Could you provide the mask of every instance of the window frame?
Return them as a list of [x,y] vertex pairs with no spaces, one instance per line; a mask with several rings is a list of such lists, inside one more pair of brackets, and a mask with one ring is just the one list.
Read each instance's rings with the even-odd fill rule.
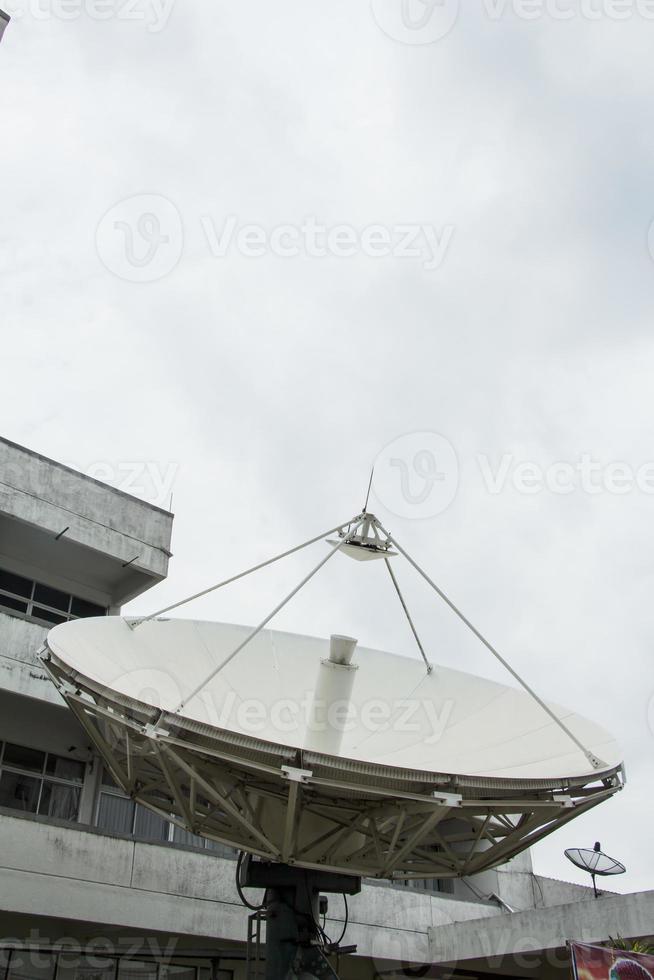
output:
[[[153,812],[128,796],[122,789],[114,784],[107,784],[102,781],[105,773],[112,779],[112,776],[103,765],[98,785],[97,794],[94,810],[94,820],[93,825],[96,829],[125,836],[124,832],[113,830],[109,827],[100,826],[99,821],[102,796],[106,795],[129,801],[134,805],[131,823],[131,830],[127,836],[133,839],[172,846],[178,848],[188,847],[201,851],[214,851],[214,844],[218,847],[228,847],[196,834],[203,843],[199,844],[186,844],[176,841],[174,837],[175,829],[182,829],[171,819],[167,821],[167,838],[157,838],[145,837],[136,834],[136,821],[139,807],[148,812]],[[224,853],[217,856],[226,857]],[[233,848],[235,857],[237,850]]]
[[[38,816],[49,816],[40,812],[41,804],[46,783],[77,789],[79,793],[75,818],[66,822],[79,823],[82,794],[86,776],[86,763],[82,760],[75,758],[68,758],[60,754],[26,746],[3,739],[0,743],[0,780],[5,772],[37,780],[39,784],[35,811],[23,810],[9,806],[5,808],[19,812],[28,812]],[[15,745],[19,748],[23,748],[42,753],[43,757],[43,762],[40,770],[31,770],[10,762],[5,762],[6,745]],[[67,778],[52,774],[47,771],[49,758],[76,762],[84,768],[80,779]]]
[[[111,951],[101,957],[107,961],[107,976],[110,972],[114,980],[118,980],[121,965],[129,966],[130,963],[153,963],[156,980],[170,980],[165,971],[171,966],[193,972],[195,980],[205,980],[211,971],[201,963],[188,962],[184,956],[180,957],[181,962],[144,955],[119,954],[115,951]],[[55,980],[59,980],[66,956],[74,955],[84,960],[98,956],[97,951],[81,947],[79,951],[51,948],[38,950],[40,956],[51,956],[53,963],[52,975]],[[0,945],[0,954],[6,954],[6,964],[3,966],[0,958],[0,980],[9,980],[14,956],[22,954],[27,955],[34,951],[33,947]],[[221,973],[230,973],[233,980],[233,971],[221,971]]]
[[[108,608],[99,603],[91,601],[62,589],[11,571],[4,567],[0,567],[0,571],[25,580],[31,584],[28,596],[22,595],[0,585],[0,611],[50,627],[60,623],[89,617],[83,616],[73,613],[72,608],[75,600],[93,605],[104,612],[98,614],[108,615]],[[38,587],[49,589],[60,592],[67,597],[66,610],[58,608],[35,598],[35,594]],[[2,602],[4,597],[14,602],[25,604],[25,610],[13,608],[9,605]],[[38,609],[57,617],[56,621],[38,615]]]
[[174,826],[171,821],[164,821],[167,825],[167,836],[163,838],[154,838],[144,837],[136,834],[136,824],[139,804],[117,786],[108,786],[102,782],[102,775],[98,788],[94,819],[94,827],[102,831],[108,831],[112,833],[118,833],[124,836],[124,832],[114,830],[110,827],[100,826],[99,821],[103,795],[111,796],[131,803],[133,806],[128,837],[155,843],[172,843],[172,830]]

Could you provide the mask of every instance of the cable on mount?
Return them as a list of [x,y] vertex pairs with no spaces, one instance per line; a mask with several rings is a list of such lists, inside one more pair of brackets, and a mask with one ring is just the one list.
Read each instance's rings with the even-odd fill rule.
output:
[[254,912],[261,912],[265,907],[265,902],[260,905],[254,905],[245,896],[240,880],[240,872],[243,860],[246,857],[245,852],[240,851],[237,859],[235,881],[237,891],[242,904]]

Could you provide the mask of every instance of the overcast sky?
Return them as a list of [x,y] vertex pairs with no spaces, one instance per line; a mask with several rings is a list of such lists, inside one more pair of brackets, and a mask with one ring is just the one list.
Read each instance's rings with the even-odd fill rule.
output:
[[[652,402],[654,264],[647,243],[654,210],[654,130],[651,124],[653,23],[645,3],[551,0],[529,19],[516,0],[432,4],[395,0],[226,4],[173,0],[22,0],[0,46],[2,222],[0,232],[3,435],[162,505],[176,512],[170,579],[131,607],[148,612],[343,521],[360,510],[373,460],[378,459],[371,506],[541,695],[568,705],[611,728],[624,748],[628,778],[626,791],[535,848],[536,870],[569,880],[585,880],[563,859],[563,847],[601,845],[629,867],[615,887],[628,892],[652,886],[652,574],[654,487]],[[417,656],[381,568],[337,558],[276,622],[282,628],[316,634],[351,633],[367,644]],[[397,569],[432,659],[503,680],[502,671],[408,569]],[[319,545],[275,571],[189,607],[185,614],[255,624],[325,551]]]

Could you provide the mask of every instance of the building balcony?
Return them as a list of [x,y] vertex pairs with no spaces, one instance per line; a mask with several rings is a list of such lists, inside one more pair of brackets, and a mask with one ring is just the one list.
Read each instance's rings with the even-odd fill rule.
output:
[[[73,596],[78,601],[115,609],[163,579],[167,574],[173,515],[168,512],[4,439],[0,439],[0,569]],[[46,601],[40,608],[48,610]]]

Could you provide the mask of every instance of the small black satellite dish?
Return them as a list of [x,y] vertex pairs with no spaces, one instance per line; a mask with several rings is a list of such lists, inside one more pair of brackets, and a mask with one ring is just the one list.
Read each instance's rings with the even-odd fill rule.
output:
[[600,842],[596,842],[593,849],[583,848],[571,848],[564,851],[566,857],[577,867],[591,874],[595,897],[597,898],[596,876],[607,876],[621,874],[626,871],[626,867],[620,862],[602,852]]

